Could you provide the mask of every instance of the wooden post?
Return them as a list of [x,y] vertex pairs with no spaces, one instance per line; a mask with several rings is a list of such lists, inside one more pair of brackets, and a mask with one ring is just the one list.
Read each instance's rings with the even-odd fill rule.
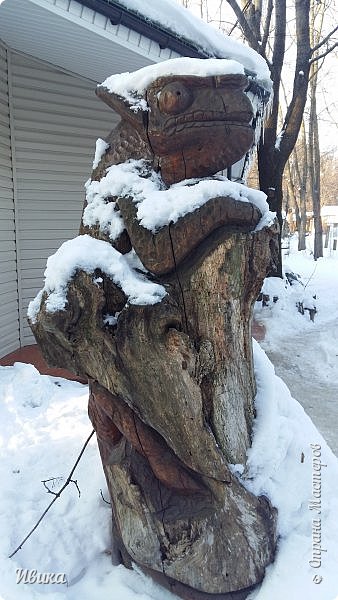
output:
[[[128,566],[135,563],[178,595],[194,600],[242,599],[263,578],[266,566],[273,560],[276,541],[275,525],[276,513],[266,498],[253,496],[233,473],[230,464],[245,464],[247,451],[251,443],[256,388],[253,368],[251,326],[252,306],[257,297],[270,261],[270,246],[275,235],[273,227],[254,232],[261,215],[254,205],[227,196],[209,199],[204,205],[152,233],[140,224],[132,196],[115,198],[126,228],[121,236],[113,242],[97,227],[82,226],[80,231],[107,241],[123,253],[133,247],[154,280],[165,286],[167,295],[154,305],[134,305],[104,271],[94,275],[79,270],[69,284],[65,310],[49,313],[45,295],[33,330],[49,362],[90,378],[89,415],[95,428],[112,504],[114,559]],[[167,187],[185,177],[208,176],[232,164],[252,144],[251,109],[243,92],[247,80],[241,76],[226,76],[215,84],[212,78],[167,77],[153,82],[145,95],[152,108],[147,122],[128,114],[125,102],[104,90],[100,95],[126,119],[109,138],[109,148],[91,177],[100,180],[110,165],[125,161],[128,148],[133,158],[146,157],[149,173],[156,167]],[[113,325],[103,323],[106,310],[118,314]],[[168,113],[174,114],[171,130],[168,126]]]

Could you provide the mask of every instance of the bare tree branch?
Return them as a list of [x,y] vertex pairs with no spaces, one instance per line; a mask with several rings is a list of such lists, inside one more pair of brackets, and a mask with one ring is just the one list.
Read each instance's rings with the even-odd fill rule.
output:
[[[59,491],[59,492],[55,494],[53,499],[40,517],[37,522],[31,530],[20,544],[9,556],[11,559],[22,547],[36,529],[52,506],[72,480],[72,476],[86,448],[90,440],[94,434],[94,430],[92,430],[91,434],[90,434],[82,448],[80,453],[67,479],[65,483]],[[79,492],[77,484],[76,485]],[[44,480],[47,482],[48,480]],[[54,493],[55,492],[49,492]]]
[[318,43],[311,49],[312,53],[316,52],[317,50],[323,46],[338,29],[338,26],[336,26],[333,30]]
[[[262,12],[261,0],[251,0],[248,7],[246,11],[246,18],[249,25],[257,41],[261,41],[261,10]],[[245,2],[242,0],[242,4]],[[243,11],[244,13],[244,8]]]
[[338,41],[336,42],[324,52],[316,56],[309,60],[309,63],[310,65],[314,63],[322,58],[324,58],[330,53],[334,50],[334,48],[338,47]]
[[100,490],[100,494],[103,501],[107,504],[111,506],[111,502],[108,501],[104,498],[103,493],[101,488]]
[[273,8],[273,0],[268,0],[267,11],[267,16],[265,21],[262,40],[261,51],[263,56],[265,57],[266,53],[266,48],[269,36],[271,20]]
[[[55,496],[58,496],[58,493],[51,490],[49,486],[46,484],[51,481],[52,481],[55,486],[55,482],[61,482],[63,478],[62,477],[58,477],[54,478],[54,477],[47,480],[42,480],[42,482],[47,492]],[[80,498],[81,494],[77,480],[75,480],[71,479],[69,483],[73,483],[77,489]]]
[[[231,7],[235,14],[238,20],[238,22],[250,46],[258,52],[259,52],[259,46],[258,41],[254,33],[249,25],[247,20],[245,17],[244,13],[240,7],[235,0],[227,0],[227,2]],[[248,2],[248,6],[251,4]]]
[[285,54],[285,42],[286,20],[286,3],[284,0],[279,2],[275,9],[275,30],[272,57],[271,61],[272,65],[271,76],[273,84],[272,110],[265,127],[265,136],[263,144],[264,146],[266,142],[269,146],[274,146],[276,140],[278,124],[279,98],[281,79],[281,74],[283,66]]
[[[296,14],[297,55],[296,60],[293,94],[286,114],[284,126],[285,133],[282,139],[280,148],[285,164],[296,142],[302,121],[304,109],[306,103],[309,73],[309,58],[311,53],[309,29],[309,18],[310,4],[309,0],[297,0],[295,4]],[[279,167],[284,168],[283,163]]]
[[[230,36],[232,33],[236,28],[239,24],[239,20],[237,19],[235,23],[231,28],[228,34]],[[251,1],[252,0],[248,0],[246,4],[242,10],[241,12],[244,14]]]
[[47,483],[52,482],[51,487],[54,487],[62,482],[63,478],[64,477],[53,477],[46,480],[43,480],[41,481],[43,484],[48,493],[53,494],[51,495],[56,495],[57,493],[51,490]]

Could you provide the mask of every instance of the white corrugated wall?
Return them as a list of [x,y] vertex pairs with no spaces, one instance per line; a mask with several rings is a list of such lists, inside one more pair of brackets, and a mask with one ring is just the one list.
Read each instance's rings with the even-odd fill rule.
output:
[[12,116],[14,126],[17,209],[18,267],[21,277],[20,286],[23,327],[22,346],[35,342],[25,317],[28,304],[43,284],[43,274],[47,257],[57,249],[61,243],[77,234],[84,196],[83,185],[90,174],[96,139],[107,135],[119,118],[95,96],[95,84],[63,72],[47,64],[13,52],[11,56],[11,74],[13,99]]
[[15,212],[13,178],[11,136],[9,102],[8,67],[8,57],[6,48],[0,43],[0,356],[4,356],[14,350],[20,345],[19,324],[19,316],[15,230]]

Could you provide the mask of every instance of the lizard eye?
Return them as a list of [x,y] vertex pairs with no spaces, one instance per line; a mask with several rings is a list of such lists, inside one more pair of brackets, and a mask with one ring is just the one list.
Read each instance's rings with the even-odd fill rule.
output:
[[158,96],[158,105],[161,112],[168,114],[177,114],[185,111],[189,107],[192,102],[193,97],[191,92],[185,85],[180,82],[171,82],[164,87],[161,91]]

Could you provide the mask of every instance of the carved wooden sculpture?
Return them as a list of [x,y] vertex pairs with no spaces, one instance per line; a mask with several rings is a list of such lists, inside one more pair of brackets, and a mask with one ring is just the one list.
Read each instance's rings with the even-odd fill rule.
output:
[[[133,247],[148,272],[148,278],[163,285],[167,294],[155,304],[131,304],[127,293],[101,269],[92,274],[79,269],[69,284],[65,309],[49,313],[44,293],[39,313],[32,328],[49,362],[90,378],[89,415],[95,428],[112,503],[113,519],[114,560],[129,566],[134,562],[181,597],[193,599],[245,598],[252,587],[262,580],[266,566],[273,560],[275,545],[275,512],[266,498],[252,496],[231,471],[228,464],[244,463],[251,442],[255,394],[250,325],[252,305],[258,295],[270,258],[269,244],[274,234],[270,227],[254,232],[262,214],[254,204],[225,196],[210,197],[203,205],[154,231],[142,225],[133,195],[107,196],[105,202],[112,203],[123,219],[124,229],[113,239],[101,225],[81,225],[81,233],[107,242],[124,255]],[[253,144],[252,107],[244,91],[248,81],[242,74],[211,77],[171,76],[158,78],[149,85],[144,96],[150,110],[133,112],[127,100],[100,86],[97,94],[121,115],[122,121],[107,139],[109,146],[92,175],[92,181],[102,181],[110,167],[130,160],[143,161],[141,177],[145,180],[158,172],[163,190],[186,178],[209,178],[241,158]],[[116,316],[109,324],[103,317],[108,314]],[[185,194],[187,187],[177,187],[177,194]]]

